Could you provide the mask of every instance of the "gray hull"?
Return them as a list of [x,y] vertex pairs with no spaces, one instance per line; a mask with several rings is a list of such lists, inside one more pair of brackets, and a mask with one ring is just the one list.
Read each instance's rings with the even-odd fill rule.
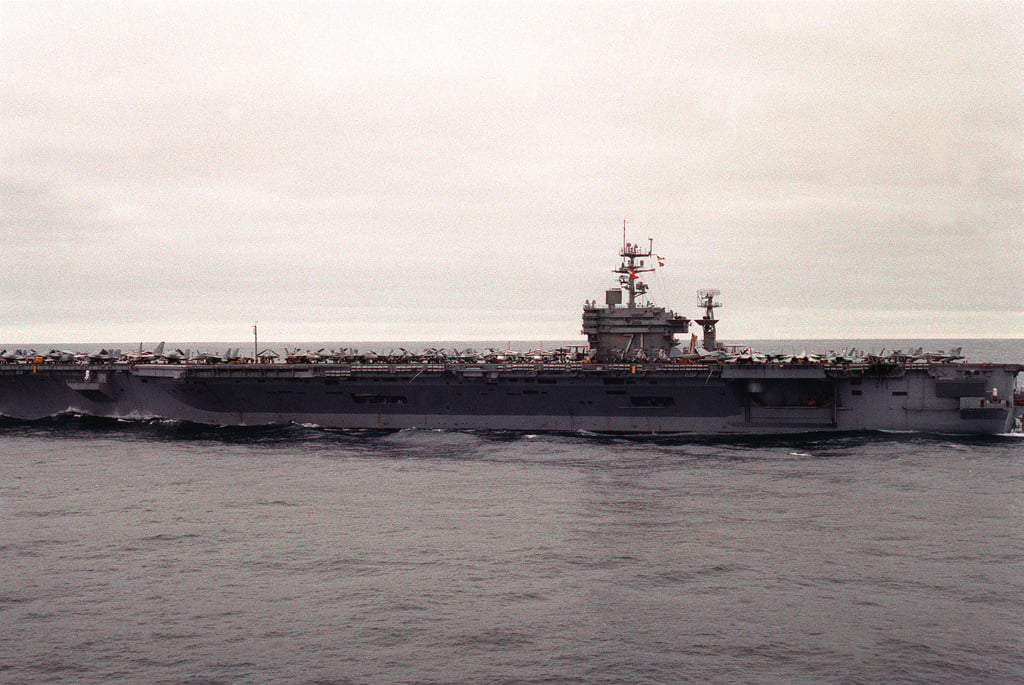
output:
[[561,364],[391,364],[53,365],[0,365],[0,415],[21,419],[37,419],[69,412],[102,417],[143,420],[155,418],[231,426],[298,423],[337,428],[403,429],[407,428],[646,433],[767,434],[831,431],[884,430],[990,434],[1009,432],[1014,422],[1013,389],[1020,366],[957,363],[900,365],[878,368],[865,365],[803,364],[674,364],[608,365],[569,363]]

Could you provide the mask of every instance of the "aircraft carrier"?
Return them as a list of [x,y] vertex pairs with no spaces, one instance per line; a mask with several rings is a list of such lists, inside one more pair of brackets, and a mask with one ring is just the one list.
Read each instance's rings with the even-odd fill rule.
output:
[[603,303],[585,301],[582,316],[587,345],[524,354],[507,350],[374,354],[348,350],[288,353],[283,359],[268,350],[245,360],[236,349],[223,355],[194,355],[189,352],[164,353],[163,345],[151,352],[81,354],[14,350],[0,352],[0,416],[28,420],[71,414],[134,420],[167,420],[231,426],[301,424],[354,429],[466,429],[616,433],[715,434],[767,434],[871,430],[987,434],[1009,433],[1020,420],[1021,400],[1013,395],[1022,364],[969,363],[955,350],[947,353],[891,352],[885,356],[848,351],[838,354],[763,355],[749,350],[726,349],[716,341],[718,290],[698,291],[701,318],[692,320],[649,302],[644,277],[662,259],[647,247],[623,240],[615,287],[606,291]]

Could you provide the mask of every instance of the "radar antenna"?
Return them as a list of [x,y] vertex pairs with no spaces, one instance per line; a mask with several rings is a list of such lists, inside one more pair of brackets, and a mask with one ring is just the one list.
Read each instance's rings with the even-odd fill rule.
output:
[[704,333],[703,348],[709,351],[713,351],[718,348],[716,337],[716,325],[718,321],[715,317],[714,313],[715,307],[721,307],[722,303],[717,299],[720,294],[720,290],[716,289],[701,289],[697,291],[698,297],[698,306],[705,308],[705,317],[695,322],[701,325]]

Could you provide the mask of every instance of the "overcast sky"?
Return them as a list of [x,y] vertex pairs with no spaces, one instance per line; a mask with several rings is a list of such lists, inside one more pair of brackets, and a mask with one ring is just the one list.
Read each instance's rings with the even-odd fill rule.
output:
[[246,340],[256,319],[266,340],[574,339],[580,337],[580,306],[613,285],[624,219],[634,242],[652,239],[666,266],[650,279],[654,302],[695,318],[697,288],[722,289],[720,339],[820,337],[1024,337],[1024,3],[480,2],[213,2],[0,2],[0,341]]

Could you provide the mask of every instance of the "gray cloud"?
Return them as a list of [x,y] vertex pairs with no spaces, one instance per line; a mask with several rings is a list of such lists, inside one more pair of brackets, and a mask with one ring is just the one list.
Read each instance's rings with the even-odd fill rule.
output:
[[806,335],[807,328],[778,322],[818,318],[822,336],[863,333],[851,325],[880,308],[890,313],[876,335],[918,335],[926,313],[938,312],[947,325],[926,334],[955,336],[969,319],[972,335],[1016,335],[1024,325],[1022,226],[1024,10],[1018,3],[483,3],[7,3],[0,5],[0,150],[3,172],[0,340],[53,338],[66,331],[100,340],[126,329],[138,337],[238,339],[254,317],[280,328],[279,338],[567,338],[577,335],[579,304],[609,286],[623,217],[639,241],[651,235],[669,262],[655,290],[660,302],[690,314],[693,289],[714,284],[726,291],[725,336]]

